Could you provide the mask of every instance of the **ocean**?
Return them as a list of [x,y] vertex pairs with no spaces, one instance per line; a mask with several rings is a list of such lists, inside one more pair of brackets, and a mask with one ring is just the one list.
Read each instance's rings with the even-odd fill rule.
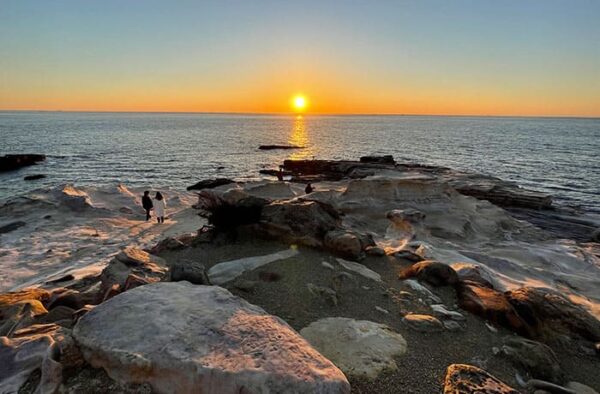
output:
[[[213,177],[230,177],[242,180],[259,178],[259,169],[274,168],[286,158],[309,159],[356,159],[361,155],[392,154],[397,160],[444,166],[491,175],[516,182],[524,187],[554,195],[558,204],[577,206],[593,211],[600,211],[600,119],[564,118],[422,116],[319,116],[162,113],[0,112],[0,154],[15,153],[40,153],[49,156],[45,163],[13,172],[0,174],[0,200],[26,193],[32,190],[70,183],[80,186],[100,186],[121,183],[134,187],[183,189],[201,179]],[[258,151],[260,144],[292,144],[306,146],[303,150],[283,151]],[[23,181],[24,175],[46,173],[47,178],[36,181]]]

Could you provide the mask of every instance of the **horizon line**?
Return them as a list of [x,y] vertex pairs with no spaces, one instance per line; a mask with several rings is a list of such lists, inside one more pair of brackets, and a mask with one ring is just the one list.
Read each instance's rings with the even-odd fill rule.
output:
[[38,113],[74,113],[121,114],[176,114],[221,115],[248,115],[271,116],[399,116],[416,117],[420,116],[433,117],[480,117],[517,118],[561,118],[584,119],[599,119],[600,115],[517,115],[495,114],[429,114],[407,113],[321,113],[269,112],[252,112],[230,111],[163,111],[115,110],[54,110],[32,109],[0,109],[0,113],[13,112]]

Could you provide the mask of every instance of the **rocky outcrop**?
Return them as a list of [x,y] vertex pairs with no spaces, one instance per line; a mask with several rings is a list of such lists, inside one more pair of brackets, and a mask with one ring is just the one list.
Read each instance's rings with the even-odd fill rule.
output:
[[506,299],[512,305],[519,315],[531,328],[537,338],[551,338],[564,333],[569,336],[576,334],[592,342],[600,341],[600,321],[593,316],[582,307],[575,304],[562,295],[555,291],[548,289],[525,287],[506,292]]
[[206,285],[210,284],[205,267],[202,263],[195,261],[177,261],[171,265],[169,270],[170,276],[170,280],[174,282],[183,281],[187,281],[193,284],[206,284]]
[[394,358],[403,355],[407,349],[407,344],[403,337],[385,325],[368,321],[337,317],[318,320],[303,328],[299,333],[306,339],[318,350],[329,359],[346,374],[371,378],[375,378],[382,372],[386,370],[396,370],[397,366]]
[[62,369],[81,367],[83,361],[77,348],[74,344],[70,335],[70,331],[53,324],[38,324],[16,331],[9,337],[0,337],[0,393],[16,393],[27,380],[33,371],[40,370],[41,376],[36,392],[43,393],[53,393],[57,391],[62,381]]
[[556,383],[562,383],[563,378],[563,374],[557,358],[555,354],[551,348],[541,343],[514,336],[516,337],[505,337],[501,352],[514,364],[532,378],[547,380]]
[[381,156],[364,156],[360,157],[359,161],[362,163],[368,163],[389,164],[394,164],[396,163],[392,155],[385,155]]
[[457,290],[458,299],[458,303],[461,308],[489,321],[512,330],[529,338],[532,334],[530,326],[525,323],[515,310],[504,294],[491,288],[482,286],[476,283],[470,282],[462,282]]
[[260,219],[260,225],[259,230],[264,234],[272,238],[280,239],[290,243],[296,243],[308,246],[322,246],[326,234],[330,231],[335,230],[340,228],[341,224],[340,216],[334,208],[327,204],[315,201],[290,200],[288,201],[277,201],[264,206]]
[[0,172],[12,171],[20,168],[33,165],[45,160],[47,156],[36,154],[11,154],[9,155],[0,156]]
[[152,255],[140,249],[131,246],[126,248],[113,258],[102,272],[100,276],[102,284],[101,288],[104,300],[109,295],[111,296],[141,284],[155,282],[165,278],[167,272],[166,263],[162,258]]
[[475,393],[498,394],[519,394],[519,392],[506,384],[487,372],[474,366],[463,364],[452,364],[447,369],[443,390],[444,394],[470,394]]
[[458,275],[451,266],[435,261],[422,261],[417,263],[416,263],[402,271],[399,275],[400,279],[408,279],[414,277],[433,286],[455,286],[458,282]]
[[294,256],[298,254],[297,249],[290,248],[275,253],[267,254],[269,255],[247,257],[239,259],[219,263],[211,267],[208,271],[208,278],[211,284],[221,285],[233,280],[245,272],[250,271],[259,267],[275,261],[286,259]]
[[104,368],[111,377],[121,382],[149,383],[156,393],[190,392],[219,393],[261,392],[266,393],[284,392],[295,393],[350,393],[350,387],[343,373],[317,351],[282,320],[216,286],[196,286],[185,282],[149,284],[124,293],[102,304],[81,318],[74,329],[74,336],[86,359],[92,366]]
[[229,184],[236,183],[233,180],[225,178],[218,178],[214,179],[208,179],[200,181],[193,185],[186,188],[188,191],[193,190],[197,190],[210,189]]

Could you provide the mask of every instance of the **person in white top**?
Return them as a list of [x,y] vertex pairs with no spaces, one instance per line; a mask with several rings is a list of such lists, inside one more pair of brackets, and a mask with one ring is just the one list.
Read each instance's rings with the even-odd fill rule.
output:
[[155,196],[154,207],[154,211],[157,218],[158,223],[164,223],[164,219],[166,208],[166,202],[163,196],[160,192],[157,192]]

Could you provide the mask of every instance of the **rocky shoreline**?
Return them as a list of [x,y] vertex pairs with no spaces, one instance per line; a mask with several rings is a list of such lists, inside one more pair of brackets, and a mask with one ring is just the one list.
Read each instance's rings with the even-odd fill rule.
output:
[[[599,311],[600,255],[596,237],[597,223],[576,213],[553,207],[550,196],[524,190],[509,182],[445,168],[399,164],[389,157],[365,157],[358,161],[285,161],[282,167],[292,182],[265,181],[241,183],[223,179],[203,181],[190,188],[199,192],[194,208],[208,223],[195,233],[169,237],[146,250],[131,245],[112,258],[100,274],[76,280],[68,276],[43,286],[0,295],[0,392],[240,393],[435,393],[596,393],[600,388],[600,330]],[[312,182],[315,192],[304,194],[305,182]]]

